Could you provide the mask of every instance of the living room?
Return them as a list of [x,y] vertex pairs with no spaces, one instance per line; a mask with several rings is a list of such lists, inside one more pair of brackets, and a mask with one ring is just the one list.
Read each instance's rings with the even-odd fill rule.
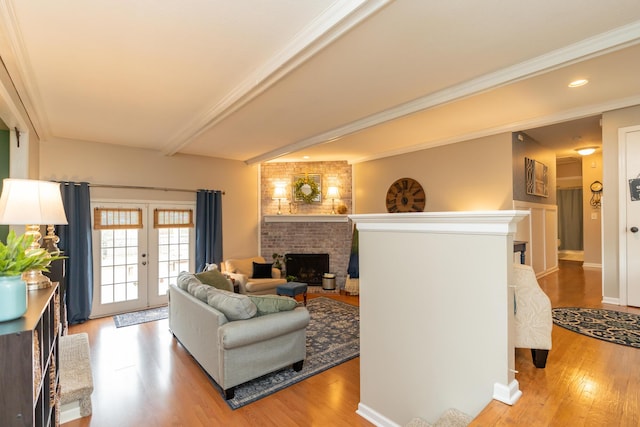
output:
[[[523,158],[532,155],[550,168],[549,187],[555,188],[554,151],[526,140],[527,152],[517,137],[527,129],[593,114],[602,116],[601,152],[597,154],[609,203],[602,205],[603,247],[591,263],[603,265],[602,300],[618,304],[624,299],[618,278],[620,259],[617,225],[620,211],[616,190],[619,186],[618,129],[637,125],[640,112],[637,82],[601,98],[565,95],[571,100],[555,109],[542,108],[519,115],[510,113],[522,104],[522,93],[536,93],[522,90],[525,80],[558,78],[563,83],[574,63],[569,60],[529,76],[496,83],[495,87],[472,91],[438,103],[434,101],[420,113],[410,112],[391,121],[392,113],[368,129],[356,120],[357,114],[348,115],[348,107],[334,107],[345,114],[344,119],[333,117],[331,107],[309,115],[332,116],[334,122],[298,133],[297,125],[309,117],[297,117],[290,111],[282,112],[272,125],[265,124],[276,112],[248,124],[228,110],[236,127],[252,128],[254,133],[242,135],[252,142],[265,130],[264,148],[251,154],[228,154],[236,140],[224,138],[226,130],[210,140],[220,156],[198,154],[198,145],[205,145],[201,136],[192,135],[180,142],[197,142],[190,148],[167,155],[167,145],[178,146],[173,138],[161,138],[157,135],[177,135],[196,119],[182,114],[180,125],[143,137],[135,132],[136,114],[108,115],[88,126],[103,130],[103,136],[89,138],[78,110],[66,122],[78,121],[78,132],[57,133],[55,108],[39,106],[29,84],[20,83],[28,71],[17,72],[16,54],[7,54],[9,42],[4,39],[0,53],[6,66],[0,73],[2,90],[0,116],[6,127],[6,153],[10,153],[10,176],[48,180],[92,183],[91,198],[125,203],[143,201],[175,203],[194,203],[193,190],[204,188],[223,190],[223,258],[246,257],[261,254],[268,259],[273,252],[286,253],[290,248],[266,245],[263,234],[265,215],[276,215],[278,201],[273,199],[272,180],[286,181],[288,196],[293,176],[308,173],[336,180],[342,198],[335,201],[346,205],[348,215],[386,212],[385,196],[391,184],[400,177],[411,177],[423,186],[427,199],[425,212],[527,209],[538,209],[528,204],[555,205],[555,193],[551,191],[548,198],[528,199],[521,185]],[[530,243],[527,262],[541,275],[552,274],[557,268],[555,237],[544,235],[544,227],[531,234],[534,224],[528,230],[519,230]],[[313,160],[329,148],[341,153],[340,143],[358,145],[364,140],[372,147],[371,153]],[[575,42],[633,22],[639,11],[628,5],[627,18],[611,18],[611,23],[575,36]],[[584,61],[634,48],[638,36],[628,36],[630,46],[618,49],[620,40],[598,53],[585,54]],[[140,144],[112,143],[110,127],[139,136]],[[377,113],[425,94],[416,91],[401,98],[393,98]],[[3,19],[17,24],[7,17],[7,6],[16,17],[29,11],[15,5],[3,6]],[[401,130],[402,121],[407,119],[421,123],[416,134]],[[272,127],[286,128],[281,145],[273,144]],[[324,194],[318,213],[330,216],[331,204]],[[341,275],[338,287],[344,287],[344,259],[331,268]],[[40,125],[41,110],[48,110],[55,125]],[[636,62],[633,53],[625,68],[634,71]],[[336,173],[331,169],[337,161],[347,172]],[[285,168],[283,173],[271,173],[276,164]],[[147,128],[154,127],[146,116],[140,118]],[[313,101],[296,99],[295,107]],[[287,199],[282,216],[290,215]],[[594,16],[584,16],[585,21],[597,22]],[[551,73],[566,65],[565,73]],[[341,123],[351,123],[354,127],[342,128]],[[300,158],[308,152],[311,162]],[[349,369],[357,370],[356,364],[350,362]],[[393,12],[394,3],[383,12]],[[484,74],[466,76],[466,81]],[[228,124],[222,114],[217,120]],[[169,98],[157,103],[172,103]]]

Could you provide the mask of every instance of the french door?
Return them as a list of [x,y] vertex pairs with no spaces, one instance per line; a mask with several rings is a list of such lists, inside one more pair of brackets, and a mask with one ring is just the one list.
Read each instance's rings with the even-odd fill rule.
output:
[[104,201],[92,202],[93,224],[94,291],[91,317],[98,317],[163,305],[167,303],[168,284],[175,281],[180,271],[194,271],[194,251],[193,204],[128,203]]

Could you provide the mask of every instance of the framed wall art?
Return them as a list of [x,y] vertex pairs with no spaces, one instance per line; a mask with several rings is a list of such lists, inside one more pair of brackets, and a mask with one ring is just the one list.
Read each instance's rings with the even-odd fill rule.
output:
[[533,159],[525,158],[526,189],[526,194],[544,197],[548,197],[548,167],[545,165]]
[[292,184],[292,192],[293,190],[292,200],[299,202],[310,203],[322,201],[321,184],[321,174],[303,174],[301,175],[293,175]]

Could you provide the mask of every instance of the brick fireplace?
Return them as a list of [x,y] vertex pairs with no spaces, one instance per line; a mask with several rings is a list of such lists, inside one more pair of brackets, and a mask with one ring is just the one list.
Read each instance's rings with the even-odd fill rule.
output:
[[[300,216],[285,218],[277,218],[277,222],[270,222],[275,216],[269,216],[263,220],[261,236],[262,248],[262,255],[267,259],[271,259],[272,253],[285,254],[293,253],[298,254],[328,254],[329,260],[329,272],[336,274],[336,284],[338,288],[343,288],[345,283],[351,245],[352,225],[345,217],[343,222],[299,222],[303,221],[313,221],[313,218],[300,218]],[[293,222],[280,222],[291,218]],[[316,285],[321,285],[321,281]]]
[[309,254],[286,253],[285,257],[286,263],[286,274],[295,276],[297,281],[309,284],[310,285],[322,285],[323,274],[330,272],[329,265],[329,254],[325,253]]
[[[292,253],[301,254],[329,254],[329,272],[336,274],[336,285],[338,289],[344,288],[351,245],[352,225],[345,215],[331,215],[332,201],[326,198],[326,190],[330,185],[339,187],[340,197],[334,204],[347,206],[347,214],[352,213],[352,166],[344,161],[329,162],[267,163],[260,165],[261,224],[260,252],[263,257],[270,261],[273,253],[282,254]],[[292,202],[292,178],[304,173],[321,175],[322,201],[312,203]],[[282,215],[277,215],[278,201],[273,199],[273,193],[276,183],[285,184],[288,197],[281,204]]]

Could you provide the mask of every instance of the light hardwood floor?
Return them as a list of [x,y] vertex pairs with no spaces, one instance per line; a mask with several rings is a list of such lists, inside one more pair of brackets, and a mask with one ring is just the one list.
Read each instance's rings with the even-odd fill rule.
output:
[[[359,399],[359,362],[357,358],[242,408],[232,411],[186,351],[172,339],[166,320],[117,329],[111,318],[90,321],[70,328],[70,333],[87,332],[90,338],[95,390],[92,397],[93,416],[64,424],[65,427],[142,426],[372,426],[355,413]],[[493,400],[473,422],[473,426],[640,426],[640,350],[596,340],[553,326],[553,346],[545,369],[537,369],[532,365],[529,349],[518,349],[516,355],[517,377],[524,396],[512,407]],[[562,262],[560,271],[540,279],[541,286],[550,298],[554,307],[567,306],[601,307],[621,310],[616,306],[606,306],[601,303],[601,270],[583,270],[578,263]],[[335,296],[343,301],[357,305],[358,297]],[[636,308],[624,310],[639,313]]]
[[[168,329],[168,320],[164,320],[116,329],[113,320],[109,317],[71,326],[68,333],[88,332],[90,340],[94,386],[92,416],[66,423],[65,427],[189,426],[373,426],[355,413],[359,400],[359,357],[285,389],[273,395],[233,411],[194,360],[172,336]],[[354,305],[358,305],[358,296],[332,295],[331,297]],[[313,293],[310,298],[321,296]]]
[[[545,369],[536,369],[531,362],[530,350],[516,349],[516,368],[519,372],[516,376],[523,395],[515,405],[510,406],[493,400],[475,419],[471,426],[600,426],[640,426],[640,349],[609,343],[572,332],[554,325],[552,333],[553,346]],[[584,269],[576,262],[560,262],[560,272],[539,279],[540,286],[550,298],[553,307],[575,306],[601,308],[640,313],[638,309],[602,304],[601,271]]]

